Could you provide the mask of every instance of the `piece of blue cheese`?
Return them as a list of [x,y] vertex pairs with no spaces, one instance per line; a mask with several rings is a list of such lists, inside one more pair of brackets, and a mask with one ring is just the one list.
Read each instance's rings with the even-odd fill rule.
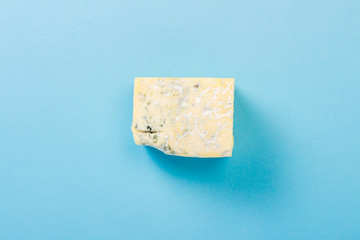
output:
[[136,144],[150,146],[158,149],[167,154],[189,157],[228,157],[232,155],[233,143],[234,80],[230,78],[151,78],[140,77],[135,79],[133,117],[132,128],[133,136]]

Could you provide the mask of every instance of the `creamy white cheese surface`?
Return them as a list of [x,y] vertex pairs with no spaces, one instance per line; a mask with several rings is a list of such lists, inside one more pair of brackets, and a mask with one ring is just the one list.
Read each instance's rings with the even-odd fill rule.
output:
[[230,78],[135,78],[134,97],[133,122],[131,127],[136,145],[146,145],[157,148],[167,154],[191,157],[227,157],[232,155],[233,143],[234,79]]

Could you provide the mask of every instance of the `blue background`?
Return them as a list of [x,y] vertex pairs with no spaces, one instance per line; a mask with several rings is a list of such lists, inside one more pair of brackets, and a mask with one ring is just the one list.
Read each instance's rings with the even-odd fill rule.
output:
[[[276,239],[360,239],[360,25],[360,1],[249,1],[202,1],[147,1],[79,0],[45,1],[1,0],[0,5],[0,239]],[[235,116],[235,147],[232,159],[191,159],[166,156],[155,150],[134,144],[131,132],[133,79],[138,76],[213,77],[236,77]]]

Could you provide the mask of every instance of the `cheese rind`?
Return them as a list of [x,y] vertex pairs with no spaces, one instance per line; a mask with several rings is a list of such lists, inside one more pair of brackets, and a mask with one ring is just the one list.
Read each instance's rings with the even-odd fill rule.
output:
[[157,148],[167,154],[191,157],[227,157],[232,155],[233,143],[233,123],[234,89],[234,79],[230,78],[135,78],[133,122],[131,127],[136,145],[146,145]]

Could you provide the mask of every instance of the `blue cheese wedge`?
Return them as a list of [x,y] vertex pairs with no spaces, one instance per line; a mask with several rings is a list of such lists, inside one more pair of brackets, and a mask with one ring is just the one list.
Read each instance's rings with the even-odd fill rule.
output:
[[228,157],[232,155],[233,143],[234,80],[231,78],[135,78],[133,120],[131,129],[136,144],[150,146],[158,149],[162,151],[166,154],[188,157]]

